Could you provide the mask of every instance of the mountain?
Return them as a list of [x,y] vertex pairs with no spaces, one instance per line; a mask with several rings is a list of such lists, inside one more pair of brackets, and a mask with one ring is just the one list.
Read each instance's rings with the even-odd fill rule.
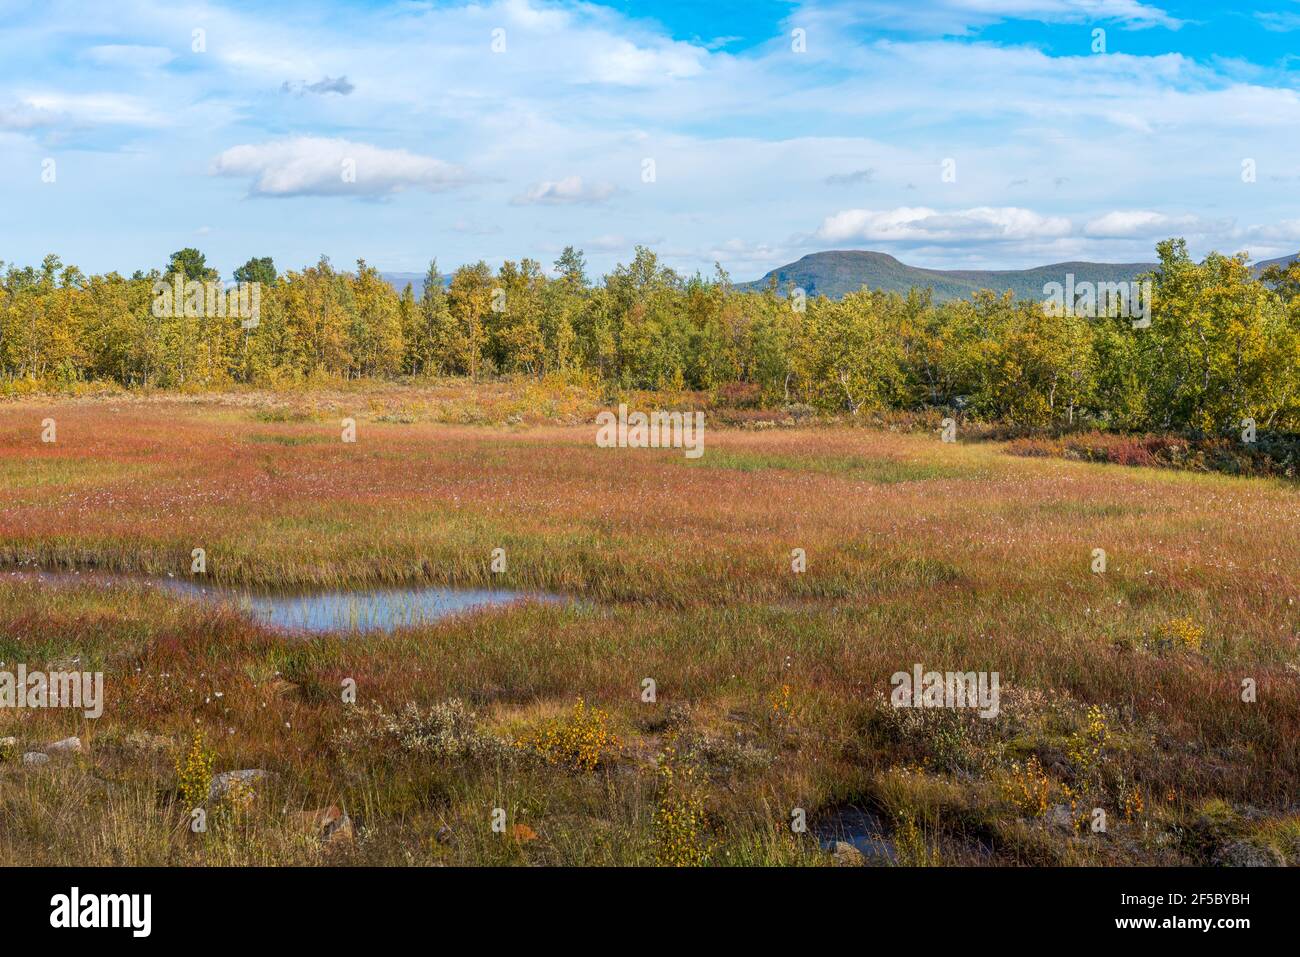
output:
[[[412,285],[414,297],[418,299],[423,295],[425,274],[408,272],[381,272],[380,277],[396,290],[400,295],[408,284]],[[449,274],[443,274],[444,287],[449,287],[451,278]]]
[[1299,258],[1300,254],[1280,257],[1274,259],[1256,262],[1251,267],[1254,274],[1258,276],[1267,268],[1271,266],[1285,266]]
[[761,290],[775,277],[782,292],[791,281],[810,296],[821,295],[837,298],[863,287],[905,293],[913,287],[932,289],[936,301],[965,298],[977,290],[1011,291],[1019,298],[1042,299],[1045,284],[1052,282],[1064,283],[1066,274],[1073,273],[1076,284],[1083,281],[1102,282],[1132,281],[1157,267],[1155,263],[1126,263],[1066,262],[1018,270],[940,270],[909,266],[890,255],[872,251],[847,250],[814,253],[771,271],[759,280],[736,285],[738,289]]
[[[1073,273],[1076,282],[1112,282],[1131,281],[1156,268],[1156,263],[1128,263],[1120,264],[1077,261],[1059,263],[1019,270],[941,270],[910,266],[885,253],[860,250],[816,252],[770,271],[759,280],[734,284],[737,290],[761,291],[774,276],[783,294],[790,283],[803,288],[809,297],[823,294],[834,300],[863,287],[905,293],[913,287],[932,289],[936,301],[965,298],[977,290],[1011,291],[1019,298],[1042,299],[1047,282],[1065,283],[1066,274]],[[382,272],[381,277],[400,293],[409,282],[417,299],[423,294],[424,273]],[[1299,254],[1254,263],[1251,268],[1257,277],[1268,266],[1285,264],[1300,257]],[[444,285],[450,286],[450,274],[443,274]]]

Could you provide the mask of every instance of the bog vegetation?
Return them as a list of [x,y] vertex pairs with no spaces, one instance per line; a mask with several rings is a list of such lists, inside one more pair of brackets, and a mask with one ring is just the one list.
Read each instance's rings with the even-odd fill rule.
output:
[[[698,461],[666,449],[598,448],[584,390],[566,387],[553,418],[499,427],[515,408],[543,408],[549,383],[382,383],[280,392],[109,394],[94,400],[43,397],[0,403],[0,670],[104,671],[104,712],[95,720],[74,709],[0,707],[0,865],[389,864],[695,865],[860,863],[937,864],[1300,864],[1300,562],[1297,489],[1287,483],[1002,454],[1001,442],[942,443],[934,434],[825,426],[716,430]],[[194,547],[207,548],[206,580],[286,587],[429,583],[564,592],[574,603],[517,605],[374,633],[284,634],[234,608],[195,602],[102,570],[191,578]],[[1000,709],[892,707],[891,674],[925,668],[1000,673]],[[340,442],[338,419],[357,415],[357,442]],[[44,416],[58,419],[58,442],[39,441]],[[76,570],[51,581],[28,574],[35,568]],[[1097,546],[1108,553],[1104,574],[1089,567]],[[510,558],[498,574],[490,556],[500,546]],[[53,747],[75,734],[78,751]]]
[[235,273],[236,280],[262,283],[258,324],[154,310],[154,283],[180,273],[190,281],[217,279],[198,250],[179,250],[164,270],[90,276],[50,255],[40,268],[7,268],[0,283],[0,381],[9,393],[59,388],[80,382],[109,381],[128,387],[214,389],[242,383],[273,387],[342,379],[439,376],[560,375],[621,389],[711,391],[739,402],[799,404],[850,417],[881,409],[957,408],[974,417],[1017,426],[1223,434],[1250,417],[1262,431],[1300,432],[1300,263],[1255,278],[1241,257],[1214,255],[1195,263],[1180,239],[1160,243],[1150,326],[1136,329],[1128,316],[1048,316],[1040,303],[984,292],[962,301],[934,303],[927,293],[854,292],[837,301],[818,296],[799,309],[787,290],[736,291],[721,267],[712,279],[678,276],[645,247],[598,282],[589,281],[581,252],[566,248],[549,279],[534,259],[506,263],[494,274],[484,262],[460,267],[446,284],[433,263],[419,299],[409,286],[400,295],[364,260],[349,273],[327,261],[279,276],[270,258],[252,259]]

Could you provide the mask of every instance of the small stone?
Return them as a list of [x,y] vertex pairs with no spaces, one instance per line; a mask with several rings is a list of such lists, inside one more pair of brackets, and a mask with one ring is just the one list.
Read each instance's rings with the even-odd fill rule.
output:
[[225,797],[236,784],[247,787],[257,782],[273,777],[272,773],[262,769],[243,769],[221,773],[214,776],[210,784],[208,801],[215,801]]
[[28,752],[23,755],[22,761],[24,765],[43,765],[50,761],[49,755],[42,752]]
[[1072,810],[1069,806],[1062,804],[1057,804],[1050,808],[1046,815],[1046,819],[1049,824],[1055,827],[1073,829],[1074,827],[1074,819]]
[[835,841],[828,849],[835,866],[862,866],[864,862],[864,857],[861,851],[852,844],[842,841]]
[[80,738],[76,736],[72,736],[49,744],[45,746],[44,751],[48,754],[71,753],[80,753],[82,750],[82,744]]
[[1280,866],[1284,863],[1278,860],[1274,851],[1245,841],[1234,841],[1220,847],[1213,856],[1213,863],[1219,866],[1234,867],[1267,867]]

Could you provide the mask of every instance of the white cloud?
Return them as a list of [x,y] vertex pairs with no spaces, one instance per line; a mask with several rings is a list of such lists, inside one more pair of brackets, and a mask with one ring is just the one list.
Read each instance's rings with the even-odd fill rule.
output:
[[1246,240],[1257,240],[1269,243],[1280,243],[1285,247],[1294,251],[1300,243],[1300,219],[1290,219],[1271,224],[1251,225],[1240,232],[1241,237]]
[[1089,221],[1084,228],[1085,234],[1092,237],[1114,238],[1137,237],[1165,237],[1177,234],[1181,235],[1205,233],[1210,229],[1224,224],[1211,224],[1194,215],[1171,215],[1149,210],[1122,210],[1110,212]]
[[827,242],[864,241],[948,242],[995,241],[1057,238],[1068,235],[1073,230],[1069,219],[1061,216],[1045,216],[1028,209],[1013,207],[980,207],[944,212],[925,207],[900,207],[889,210],[848,209],[827,217],[815,234],[816,239]]
[[760,269],[764,271],[779,263],[783,263],[793,258],[793,254],[783,247],[760,242],[756,243],[734,237],[705,251],[699,257],[724,264],[730,268]]
[[403,149],[386,149],[347,140],[312,137],[296,137],[259,144],[244,144],[228,148],[213,161],[211,171],[213,175],[251,178],[250,195],[276,197],[311,195],[322,196],[383,196],[414,188],[437,192],[465,184],[469,179],[460,167],[431,157],[418,155]]
[[[886,247],[908,261],[987,268],[1066,259],[1149,260],[1152,238],[1193,233],[1193,251],[1265,243],[1268,225],[1236,230],[1231,223],[1267,223],[1286,205],[1300,145],[1300,93],[1283,65],[1267,61],[1242,69],[1243,41],[1225,35],[1221,59],[1201,56],[1190,38],[1182,53],[1088,55],[1088,27],[1049,34],[1051,46],[933,39],[999,21],[1027,19],[1106,26],[1112,50],[1135,49],[1116,29],[1174,23],[1158,0],[924,0],[905,5],[869,0],[805,3],[760,46],[682,43],[655,22],[582,0],[481,0],[443,5],[386,0],[360,19],[321,16],[317,5],[288,4],[272,14],[228,0],[207,0],[198,8],[155,0],[125,0],[111,10],[83,0],[50,0],[51,12],[7,18],[0,41],[0,127],[19,130],[0,158],[26,164],[65,147],[95,149],[100,160],[60,180],[60,196],[85,189],[84,217],[45,227],[120,269],[155,254],[145,230],[124,238],[119,223],[147,194],[184,207],[190,223],[226,223],[204,247],[233,259],[254,239],[286,262],[363,256],[391,267],[435,251],[444,264],[534,255],[551,244],[607,232],[627,241],[593,244],[593,274],[642,237],[662,237],[675,269],[708,271],[717,257],[740,278],[835,243]],[[409,217],[377,204],[355,204],[344,221],[332,203],[299,203],[292,223],[275,204],[245,204],[236,227],[224,219],[232,183],[201,176],[213,156],[211,172],[245,178],[252,196],[408,194]],[[35,200],[15,195],[9,210],[14,223],[42,223]],[[941,184],[936,164],[948,155],[958,158],[960,181]],[[793,57],[788,29],[808,28],[809,54]],[[357,162],[357,183],[345,184],[340,175],[345,141]],[[39,252],[53,245],[31,224],[17,241]],[[208,28],[208,52],[192,55],[188,39],[195,24]],[[514,186],[427,195],[470,180]],[[1258,183],[1240,182],[1241,158],[1258,160]],[[287,96],[316,82],[340,92],[349,95]],[[491,29],[507,29],[508,53],[491,53]],[[658,183],[641,182],[640,162],[657,160]],[[598,203],[617,201],[616,219]]]
[[16,129],[27,129],[50,126],[81,128],[97,126],[129,126],[145,128],[155,128],[167,125],[163,117],[144,100],[133,96],[109,93],[93,93],[87,94],[52,92],[24,94],[17,103],[8,107],[0,107],[0,126]]
[[1273,32],[1288,32],[1300,30],[1300,13],[1286,12],[1256,12],[1254,16],[1266,30]]
[[696,76],[704,72],[703,63],[709,51],[683,43],[662,44],[656,47],[640,47],[626,40],[620,40],[605,45],[593,51],[588,62],[589,76],[597,82],[631,85],[647,85],[657,81]]
[[603,182],[586,184],[580,176],[573,175],[558,181],[544,181],[533,185],[523,194],[514,198],[511,202],[516,205],[592,205],[604,202],[617,191],[612,184]]
[[832,30],[858,26],[922,33],[955,35],[966,34],[973,29],[1004,21],[1019,20],[1065,23],[1088,23],[1110,21],[1130,29],[1144,29],[1152,27],[1180,28],[1185,22],[1154,5],[1132,0],[929,0],[925,2],[900,3],[895,0],[805,0],[787,19],[795,27],[801,22]]

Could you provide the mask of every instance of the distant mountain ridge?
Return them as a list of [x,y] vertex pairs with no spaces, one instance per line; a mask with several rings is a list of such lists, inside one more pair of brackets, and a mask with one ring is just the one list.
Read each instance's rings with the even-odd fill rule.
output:
[[[1019,298],[1042,299],[1044,285],[1050,282],[1064,283],[1066,274],[1073,273],[1076,282],[1129,282],[1157,268],[1157,263],[1112,263],[1070,261],[1018,270],[943,270],[909,266],[887,253],[863,250],[844,250],[813,253],[768,272],[759,280],[734,284],[741,291],[762,291],[773,276],[783,294],[790,283],[803,288],[808,296],[825,295],[834,300],[864,287],[904,293],[913,288],[930,288],[936,301],[966,298],[976,290],[989,289],[999,293],[1009,290]],[[424,273],[381,272],[381,277],[400,293],[410,283],[417,299],[423,294]],[[1284,265],[1298,258],[1300,254],[1256,262],[1250,267],[1257,277],[1270,265]],[[450,285],[450,270],[443,275],[444,285]]]
[[1300,258],[1300,253],[1293,255],[1280,257],[1273,259],[1256,262],[1251,267],[1253,272],[1257,275],[1261,274],[1265,269],[1271,266],[1280,266],[1284,267],[1294,261]]
[[903,293],[913,288],[930,288],[936,301],[966,298],[976,290],[1010,291],[1019,298],[1042,299],[1044,285],[1050,282],[1064,283],[1066,274],[1073,274],[1076,282],[1129,282],[1157,267],[1155,263],[1104,263],[1081,261],[1064,262],[1018,270],[939,270],[906,265],[891,255],[874,251],[844,250],[812,253],[794,262],[770,271],[758,281],[737,284],[737,289],[762,290],[774,276],[782,292],[790,282],[804,289],[808,296],[824,295],[836,299],[865,287]]
[[[419,299],[423,294],[425,277],[425,273],[403,272],[380,272],[381,278],[391,286],[400,294],[408,284],[412,286],[415,298]],[[443,274],[443,281],[445,287],[450,285],[450,274]]]

